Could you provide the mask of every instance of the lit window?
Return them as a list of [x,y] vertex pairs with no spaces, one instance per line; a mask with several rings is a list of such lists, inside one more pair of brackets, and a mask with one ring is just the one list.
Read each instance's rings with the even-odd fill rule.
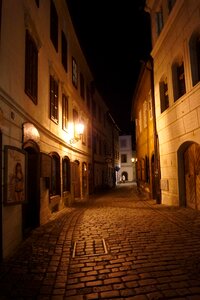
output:
[[51,75],[50,77],[50,116],[51,120],[52,120],[56,123],[58,123],[58,83]]
[[34,41],[27,30],[26,31],[26,40],[25,59],[25,91],[28,96],[32,99],[35,104],[37,104],[38,81],[38,51],[36,45]]

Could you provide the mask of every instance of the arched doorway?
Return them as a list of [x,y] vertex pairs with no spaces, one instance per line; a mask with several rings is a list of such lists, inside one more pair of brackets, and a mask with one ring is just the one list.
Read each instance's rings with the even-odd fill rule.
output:
[[123,173],[122,171],[122,179],[123,181],[123,177],[126,182],[128,179],[128,174],[125,170]]
[[40,190],[39,186],[40,182],[40,168],[39,153],[39,149],[38,145],[34,142],[32,141],[28,141],[23,145],[23,149],[27,152],[27,174],[26,193],[27,197],[26,201],[22,206],[22,224],[24,237],[26,237],[29,232],[40,224]]
[[192,143],[186,150],[184,153],[184,167],[185,173],[184,171],[185,177],[185,188],[186,202],[186,206],[187,206],[191,208],[200,210],[200,145],[196,144],[197,143]]

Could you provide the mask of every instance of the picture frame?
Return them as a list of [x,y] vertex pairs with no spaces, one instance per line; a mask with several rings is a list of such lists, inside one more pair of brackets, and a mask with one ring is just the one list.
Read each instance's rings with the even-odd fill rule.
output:
[[4,148],[4,202],[3,200],[4,205],[14,205],[21,204],[25,202],[26,202],[26,180],[27,172],[26,168],[27,164],[27,153],[22,149],[13,146],[5,145]]

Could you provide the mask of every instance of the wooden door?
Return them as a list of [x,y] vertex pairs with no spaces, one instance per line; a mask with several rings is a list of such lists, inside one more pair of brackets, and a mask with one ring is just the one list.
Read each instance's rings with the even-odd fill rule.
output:
[[72,161],[71,166],[72,182],[74,191],[74,197],[76,198],[80,198],[80,177],[79,162],[78,164],[75,160],[75,162],[73,162]]
[[185,174],[186,200],[186,206],[190,207],[194,209],[200,209],[200,146],[195,143],[188,147],[184,154]]

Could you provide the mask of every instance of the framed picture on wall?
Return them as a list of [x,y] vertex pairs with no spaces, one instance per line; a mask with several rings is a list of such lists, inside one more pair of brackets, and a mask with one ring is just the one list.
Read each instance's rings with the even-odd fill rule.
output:
[[24,150],[11,146],[7,146],[7,144],[4,148],[4,201],[4,205],[14,205],[23,203],[26,199],[26,165],[26,153]]

